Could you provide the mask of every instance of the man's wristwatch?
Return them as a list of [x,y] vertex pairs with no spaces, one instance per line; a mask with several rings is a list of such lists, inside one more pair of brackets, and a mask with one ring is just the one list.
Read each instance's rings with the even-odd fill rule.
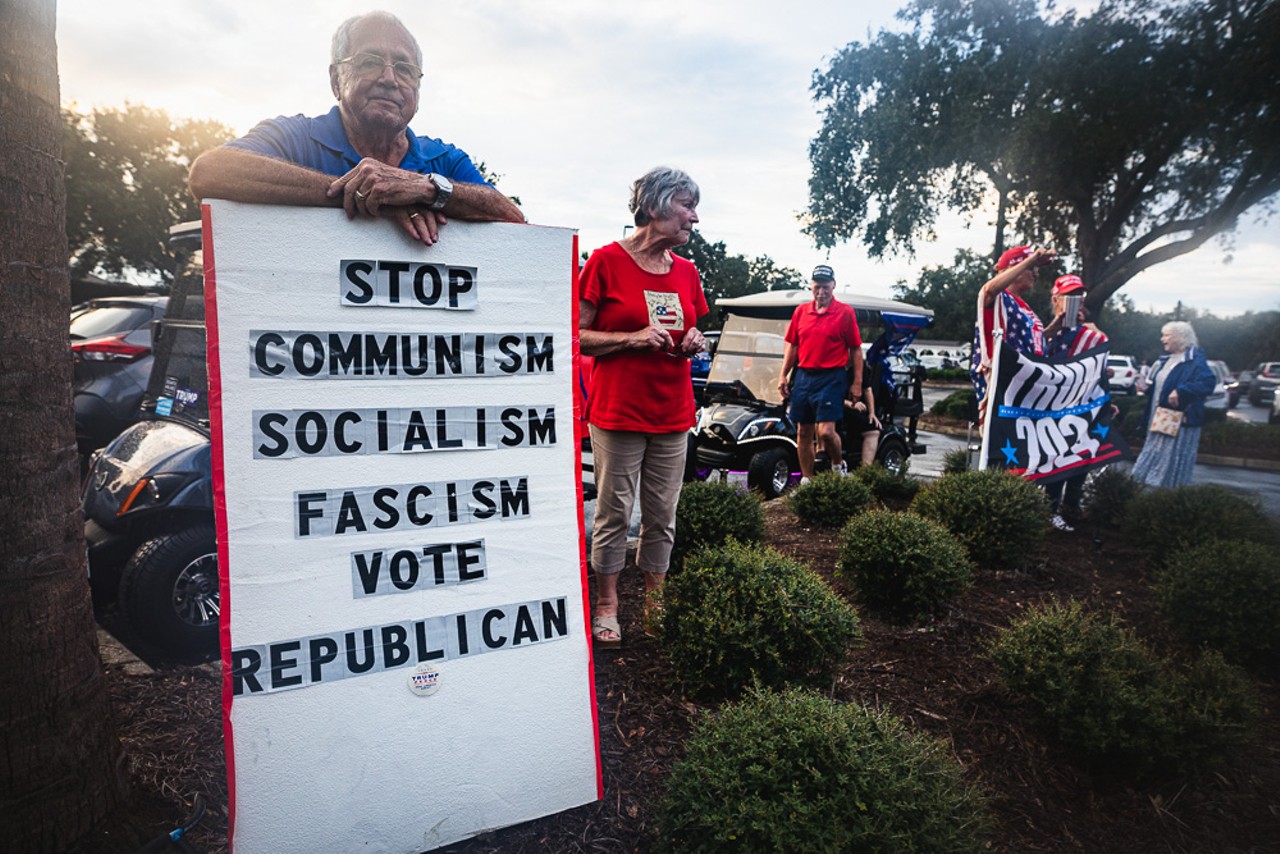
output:
[[453,185],[451,181],[443,176],[436,173],[430,173],[425,176],[436,188],[437,192],[434,200],[429,207],[432,210],[442,210],[447,203],[453,191]]

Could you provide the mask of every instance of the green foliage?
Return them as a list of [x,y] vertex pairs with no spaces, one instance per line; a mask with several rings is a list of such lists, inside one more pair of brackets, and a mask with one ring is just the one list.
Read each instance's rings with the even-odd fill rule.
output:
[[1201,433],[1199,452],[1206,453],[1260,459],[1280,460],[1280,425],[1264,424],[1252,424],[1234,420],[1226,420],[1218,423],[1206,424]]
[[[823,114],[823,125],[810,146],[810,203],[804,229],[821,248],[858,238],[873,256],[913,248],[916,240],[931,234],[942,209],[977,212],[983,195],[998,197],[995,252],[1018,240],[1005,238],[1007,225],[1080,258],[1079,271],[1090,287],[1088,306],[1098,307],[1133,276],[1159,262],[1192,250],[1280,190],[1280,164],[1270,157],[1278,129],[1272,101],[1280,58],[1272,43],[1274,6],[1267,2],[1243,4],[1182,2],[1103,4],[1090,13],[1060,12],[1046,0],[989,3],[976,0],[917,0],[901,11],[902,26],[845,46],[814,78],[811,91]],[[1164,237],[1164,252],[1147,251]]]
[[[923,268],[915,284],[910,286],[900,280],[892,289],[895,299],[931,308],[935,313],[929,332],[930,337],[941,339],[969,340],[973,336],[976,297],[981,287],[994,273],[990,259],[967,249],[957,250],[954,261],[949,265],[940,265]],[[953,372],[931,371],[928,376],[935,378]],[[967,378],[967,371],[959,371],[960,378]]]
[[1273,522],[1266,516],[1256,498],[1242,496],[1219,485],[1203,484],[1167,489],[1145,490],[1129,502],[1123,523],[1135,543],[1155,566],[1162,567],[1170,556],[1211,539],[1232,539],[1274,544],[1278,538]]
[[1220,652],[1229,660],[1240,664],[1274,665],[1280,661],[1280,553],[1257,543],[1212,539],[1171,555],[1158,578],[1155,592],[1160,611],[1175,634],[1189,644],[1207,646]]
[[774,550],[731,543],[721,548],[706,548],[687,556],[683,572],[673,575],[664,586],[665,612],[662,625],[664,648],[679,682],[692,693],[733,695],[754,682],[769,687],[798,683],[821,685],[828,680],[860,633],[857,615],[814,571]]
[[764,512],[760,499],[743,487],[717,481],[695,481],[683,484],[677,506],[675,540],[671,560],[671,567],[678,570],[687,554],[701,547],[722,545],[730,539],[743,543],[758,543],[763,539],[765,531]]
[[927,377],[929,381],[949,382],[960,381],[969,381],[970,377],[970,373],[968,369],[963,367],[953,368],[935,369],[927,371]]
[[794,690],[783,693],[757,692],[703,720],[690,739],[686,757],[673,768],[658,819],[662,849],[673,852],[947,851],[985,851],[990,822],[980,791],[965,783],[961,769],[942,744],[913,733],[891,715],[856,705],[841,705],[813,693]]
[[1082,496],[1083,508],[1091,519],[1112,527],[1119,527],[1130,503],[1143,489],[1142,485],[1131,476],[1130,472],[1115,466],[1106,466],[1094,472],[1086,479]]
[[842,532],[837,572],[853,584],[861,603],[893,622],[903,623],[921,620],[936,612],[970,586],[972,569],[964,548],[944,527],[913,514],[873,510],[850,521]]
[[950,474],[967,471],[969,466],[969,454],[966,449],[958,448],[945,452],[943,459],[942,470],[944,474]]
[[969,417],[969,408],[975,396],[975,391],[971,387],[954,391],[934,403],[930,408],[930,412],[941,417],[953,418],[967,421]]
[[1034,724],[1068,749],[1077,752],[1086,765],[1141,777],[1172,771],[1186,771],[1211,762],[1242,741],[1258,715],[1248,682],[1214,656],[1202,658],[1184,671],[1155,655],[1131,632],[1114,621],[1085,614],[1077,602],[1036,608],[997,636],[990,653],[1005,684],[1023,700]]
[[[723,242],[710,243],[695,229],[688,243],[673,250],[677,254],[692,261],[699,272],[708,304],[713,306],[717,300],[775,289],[780,290],[805,286],[806,282],[802,274],[793,268],[779,266],[766,254],[750,260],[739,254],[729,254]],[[705,330],[722,328],[723,320],[713,310],[698,325]]]
[[906,466],[900,474],[895,475],[879,464],[859,466],[852,474],[869,488],[876,499],[883,502],[888,500],[909,501],[917,494],[921,486],[919,481],[908,476]]
[[937,522],[952,532],[965,546],[972,559],[981,566],[1006,567],[1019,565],[1042,541],[1048,526],[1048,502],[1043,491],[1020,477],[998,469],[989,469],[982,471],[967,471],[946,475],[923,488],[912,504],[912,510],[922,516]]
[[853,516],[870,508],[875,503],[871,489],[863,479],[841,475],[836,472],[825,472],[817,475],[807,483],[794,488],[786,498],[787,506],[804,524],[828,528],[839,528]]
[[170,279],[172,265],[167,249],[168,229],[176,223],[199,218],[199,204],[187,190],[187,173],[191,162],[200,154],[229,140],[235,135],[228,127],[211,120],[173,119],[163,110],[128,104],[123,109],[97,109],[85,115],[64,108],[63,152],[67,193],[66,224],[73,278],[94,274],[119,277],[129,270]]

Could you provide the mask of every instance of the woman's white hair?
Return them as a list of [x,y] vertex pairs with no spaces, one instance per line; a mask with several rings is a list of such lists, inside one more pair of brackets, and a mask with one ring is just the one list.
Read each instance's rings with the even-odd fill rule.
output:
[[1168,334],[1179,352],[1198,345],[1198,339],[1191,324],[1184,321],[1170,321],[1162,326],[1162,334]]
[[700,191],[697,185],[689,175],[681,170],[664,166],[659,166],[651,170],[632,184],[629,209],[633,213],[635,226],[646,226],[656,217],[664,217],[670,214],[674,197],[683,192],[690,193],[695,205],[700,201]]

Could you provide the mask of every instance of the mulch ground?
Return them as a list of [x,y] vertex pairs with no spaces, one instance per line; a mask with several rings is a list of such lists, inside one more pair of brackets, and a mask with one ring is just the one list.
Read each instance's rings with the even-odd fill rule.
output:
[[[991,849],[1009,852],[1280,852],[1280,685],[1272,679],[1256,681],[1265,711],[1254,742],[1221,768],[1143,788],[1091,776],[1021,723],[1016,703],[1002,689],[981,653],[992,634],[1029,607],[1053,597],[1079,599],[1092,609],[1115,613],[1159,649],[1167,643],[1156,619],[1140,559],[1118,531],[1084,524],[1073,534],[1053,532],[1019,572],[980,572],[972,589],[943,617],[923,626],[900,629],[863,616],[864,637],[829,690],[834,698],[888,709],[917,728],[947,741],[971,778],[987,790],[997,823]],[[667,775],[697,719],[715,706],[686,699],[675,688],[657,642],[644,636],[639,623],[641,579],[629,570],[620,584],[624,646],[618,651],[598,651],[595,660],[605,792],[603,800],[568,812],[483,835],[445,849],[452,852],[650,851],[656,845],[655,815]],[[150,676],[128,676],[115,666],[108,671],[135,801],[87,844],[86,851],[127,851],[182,819],[195,792],[203,794],[210,812],[188,840],[199,850],[226,851],[226,782],[222,751],[219,682],[208,668],[173,666]],[[807,562],[851,600],[852,594],[833,574],[838,534],[803,528],[780,500],[767,504],[768,543]]]

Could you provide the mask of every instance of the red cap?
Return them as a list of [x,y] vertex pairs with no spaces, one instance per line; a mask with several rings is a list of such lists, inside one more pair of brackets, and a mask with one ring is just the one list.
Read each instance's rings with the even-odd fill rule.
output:
[[1053,296],[1065,295],[1072,292],[1084,290],[1085,286],[1082,280],[1078,275],[1070,274],[1059,277],[1055,281],[1051,292]]
[[[1034,249],[1029,246],[1022,245],[1013,247],[1005,251],[999,258],[996,265],[997,271],[1002,271],[1021,262],[1034,253]],[[1050,262],[1043,258],[1036,266],[1041,266]]]

